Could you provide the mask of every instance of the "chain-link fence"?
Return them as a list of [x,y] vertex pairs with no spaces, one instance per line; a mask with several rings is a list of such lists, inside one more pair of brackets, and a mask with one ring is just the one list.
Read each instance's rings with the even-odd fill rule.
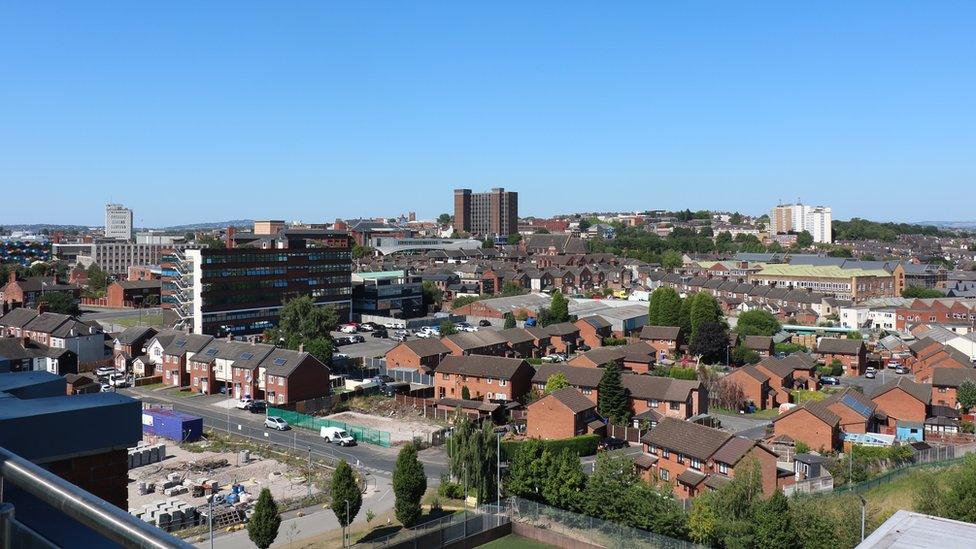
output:
[[521,523],[558,533],[575,540],[602,547],[615,548],[696,549],[705,547],[696,544],[647,531],[560,509],[540,503],[518,498],[510,498],[511,517],[512,523]]
[[268,417],[280,417],[294,427],[300,427],[318,433],[322,427],[336,427],[344,430],[358,442],[363,442],[384,447],[391,447],[390,433],[371,428],[304,414],[272,407],[268,407]]
[[370,548],[377,548],[393,546],[414,547],[426,549],[444,547],[489,530],[500,527],[510,522],[506,506],[483,505],[473,509],[451,514],[378,539],[358,543],[355,547]]

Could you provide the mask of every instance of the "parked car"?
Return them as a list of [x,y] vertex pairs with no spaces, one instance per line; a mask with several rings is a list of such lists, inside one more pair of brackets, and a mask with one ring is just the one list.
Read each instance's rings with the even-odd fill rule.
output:
[[542,362],[556,363],[565,361],[565,357],[563,355],[556,353],[548,355],[541,358]]
[[388,338],[389,336],[388,332],[386,328],[376,328],[372,333],[372,337],[375,338]]
[[390,322],[383,325],[383,326],[389,330],[402,330],[405,328],[405,324],[401,323],[394,322]]
[[910,369],[903,365],[899,365],[895,370],[896,375],[897,374],[906,374],[910,373]]
[[113,387],[106,383],[102,383],[101,385],[100,383],[100,392],[109,392],[113,391]]
[[128,377],[125,373],[118,372],[117,373],[111,374],[108,379],[108,384],[113,387],[118,388],[124,388],[129,386],[129,382]]
[[826,385],[840,385],[840,380],[833,376],[822,376],[820,379],[821,384]]
[[408,334],[404,331],[400,330],[393,333],[392,339],[396,341],[402,342],[407,340],[408,336]]
[[244,396],[235,403],[235,407],[242,410],[246,410],[253,400],[251,396]]
[[337,360],[346,360],[350,358],[348,354],[342,353],[334,353],[332,357],[334,361]]
[[359,325],[359,331],[371,332],[375,330],[379,325],[375,323],[371,322],[364,322]]
[[492,325],[490,321],[486,320],[482,320],[478,322],[478,326],[483,327],[489,327]]
[[902,366],[901,362],[897,360],[893,360],[887,363],[887,368],[890,369],[896,369]]
[[629,443],[625,440],[613,437],[606,437],[601,443],[599,449],[606,451],[629,447]]
[[396,382],[396,379],[391,376],[384,374],[381,374],[374,376],[367,381],[377,382],[381,384],[392,383]]
[[279,417],[267,417],[265,420],[265,427],[268,428],[283,431],[290,429],[289,424],[283,419]]
[[252,414],[265,413],[267,409],[267,402],[263,400],[257,400],[250,402],[246,409]]
[[341,326],[339,330],[341,333],[350,334],[355,334],[358,330],[357,324],[349,323]]
[[117,368],[104,366],[96,369],[95,372],[98,377],[107,377],[118,372]]
[[343,429],[336,427],[321,427],[320,435],[327,443],[335,443],[341,446],[351,446],[356,445],[356,440]]
[[466,322],[456,323],[456,327],[458,331],[467,332],[478,332],[478,327],[473,326]]
[[410,383],[404,382],[394,382],[392,383],[384,383],[380,389],[380,393],[388,397],[392,397],[398,394],[407,394],[410,390]]
[[872,370],[867,370],[863,376],[867,379],[875,379],[876,377],[876,371]]

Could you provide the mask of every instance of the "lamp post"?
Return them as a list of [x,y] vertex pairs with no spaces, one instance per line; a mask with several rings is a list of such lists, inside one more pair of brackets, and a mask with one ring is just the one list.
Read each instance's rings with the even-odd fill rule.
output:
[[858,495],[861,502],[861,542],[863,543],[865,536],[865,529],[866,507],[866,501],[864,497],[860,495]]

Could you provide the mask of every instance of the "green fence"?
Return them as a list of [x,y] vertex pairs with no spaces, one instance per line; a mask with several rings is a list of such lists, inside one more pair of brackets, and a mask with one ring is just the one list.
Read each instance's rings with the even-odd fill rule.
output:
[[335,427],[343,429],[358,442],[362,442],[385,447],[391,447],[390,433],[371,428],[353,425],[344,422],[311,416],[287,410],[269,407],[268,416],[281,418],[288,422],[291,426],[304,428],[318,433],[322,427]]

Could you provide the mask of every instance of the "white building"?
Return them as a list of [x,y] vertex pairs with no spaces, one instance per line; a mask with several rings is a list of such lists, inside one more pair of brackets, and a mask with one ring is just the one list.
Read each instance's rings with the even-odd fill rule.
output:
[[108,203],[105,208],[105,226],[104,233],[106,238],[110,238],[122,240],[131,241],[133,237],[133,215],[132,210],[127,208],[122,205]]
[[776,233],[798,232],[806,231],[810,233],[815,243],[832,243],[832,213],[830,207],[820,206],[810,206],[798,203],[794,204],[781,205],[774,207],[770,214],[771,223],[771,232]]

